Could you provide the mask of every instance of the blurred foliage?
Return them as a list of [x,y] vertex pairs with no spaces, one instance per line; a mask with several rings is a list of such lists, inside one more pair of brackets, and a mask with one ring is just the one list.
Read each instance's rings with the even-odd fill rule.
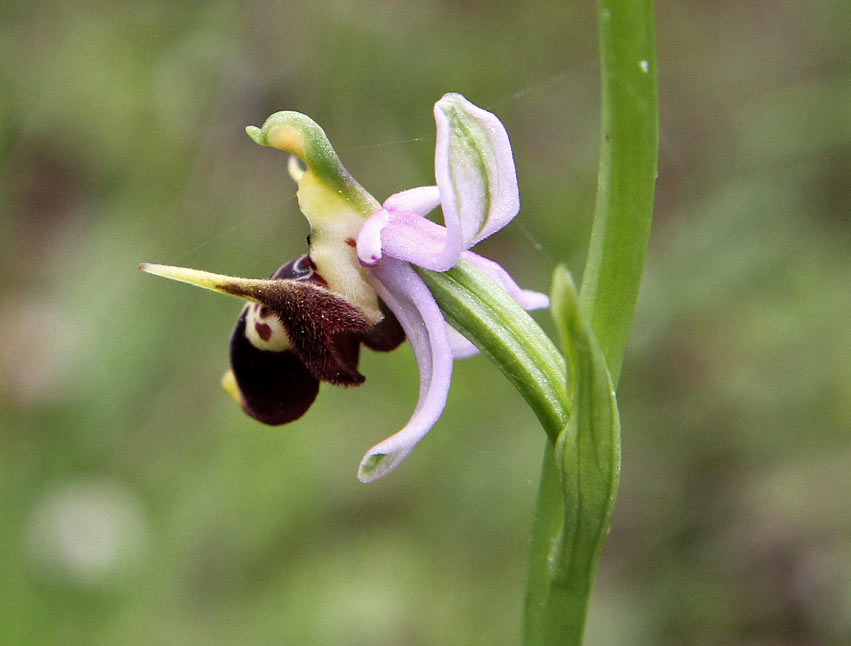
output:
[[[288,428],[268,429],[244,417],[217,385],[240,303],[141,275],[138,261],[182,264],[242,275],[263,276],[304,250],[305,223],[298,213],[283,154],[255,147],[242,130],[278,109],[300,109],[323,125],[351,172],[378,197],[432,180],[433,103],[444,91],[459,91],[504,119],[515,149],[524,207],[511,228],[480,246],[530,288],[545,289],[556,260],[581,269],[593,205],[599,118],[595,19],[593,3],[207,2],[7,2],[0,7],[0,266],[3,283],[0,311],[0,642],[11,644],[498,644],[519,642],[529,533],[543,434],[510,385],[482,357],[458,363],[447,414],[399,472],[369,487],[354,478],[362,452],[405,422],[417,396],[416,370],[409,349],[363,358],[364,387],[348,390],[325,386],[311,412]],[[851,642],[851,443],[851,262],[851,55],[846,44],[851,5],[841,0],[717,2],[659,0],[657,4],[662,117],[657,213],[637,324],[619,388],[625,453],[621,493],[592,603],[588,644],[838,644]]]

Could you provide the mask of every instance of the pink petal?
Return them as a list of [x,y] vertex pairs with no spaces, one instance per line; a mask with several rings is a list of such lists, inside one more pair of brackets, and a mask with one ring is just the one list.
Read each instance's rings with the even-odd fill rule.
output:
[[357,252],[361,264],[372,267],[376,265],[384,255],[418,265],[436,271],[444,271],[450,267],[443,268],[434,261],[446,245],[447,234],[445,228],[423,217],[405,212],[392,214],[383,209],[371,215],[361,229],[357,239]]
[[[425,186],[406,190],[392,195],[385,200],[382,210],[377,211],[369,217],[359,233],[357,240],[357,253],[361,264],[372,267],[378,264],[385,252],[384,236],[389,238],[390,249],[386,251],[389,255],[420,264],[429,268],[434,258],[445,245],[445,240],[436,241],[427,250],[419,249],[419,243],[415,237],[412,240],[407,231],[386,234],[382,233],[392,217],[401,216],[407,219],[413,216],[417,219],[421,219],[440,204],[440,195],[436,186]],[[415,250],[416,259],[407,257],[409,248]]]
[[356,243],[357,253],[360,263],[366,266],[375,266],[381,260],[383,253],[381,234],[384,227],[388,224],[390,217],[389,213],[385,209],[380,209],[372,214],[366,221],[359,232]]
[[457,258],[448,266],[442,265],[441,256],[447,245],[447,233],[445,228],[425,218],[408,213],[390,214],[386,211],[379,211],[372,215],[362,228],[357,240],[358,254],[362,264],[373,267],[384,255],[401,260],[435,271],[445,271],[457,262]]
[[425,216],[440,205],[440,193],[437,186],[423,186],[406,190],[392,195],[385,200],[383,204],[384,209],[393,214],[404,212],[420,216]]
[[400,431],[371,448],[361,461],[357,477],[363,482],[370,482],[385,475],[397,467],[431,428],[440,416],[445,406],[450,385],[453,359],[448,339],[446,323],[434,299],[423,281],[410,265],[387,256],[380,265],[368,273],[368,281],[395,315],[411,343],[420,373],[420,390],[418,403],[409,421]]

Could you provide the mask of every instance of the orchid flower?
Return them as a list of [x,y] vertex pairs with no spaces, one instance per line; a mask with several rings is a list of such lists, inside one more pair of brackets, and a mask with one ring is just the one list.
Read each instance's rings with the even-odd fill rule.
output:
[[[286,111],[272,114],[261,128],[249,126],[246,131],[256,143],[291,152],[289,172],[298,185],[298,205],[310,224],[309,253],[284,266],[266,280],[237,278],[189,269],[149,264],[139,266],[144,271],[247,299],[231,339],[229,369],[222,383],[247,413],[264,423],[275,425],[293,421],[305,413],[315,398],[321,380],[340,385],[359,385],[365,379],[357,370],[360,344],[379,351],[392,350],[408,337],[420,372],[419,400],[408,423],[398,432],[371,448],[361,461],[358,476],[365,483],[384,476],[401,463],[436,422],[446,405],[454,359],[473,355],[479,350],[449,325],[418,271],[445,272],[464,260],[486,274],[526,310],[548,306],[546,295],[521,289],[501,266],[468,250],[471,246],[507,225],[520,210],[516,174],[507,133],[498,119],[457,94],[445,94],[433,107],[437,128],[434,186],[417,187],[392,195],[381,206],[344,168],[321,128],[304,114]],[[443,226],[424,217],[439,206],[443,212]]]

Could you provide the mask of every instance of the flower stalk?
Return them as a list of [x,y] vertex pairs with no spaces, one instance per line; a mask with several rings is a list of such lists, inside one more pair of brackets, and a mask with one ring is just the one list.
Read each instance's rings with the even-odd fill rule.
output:
[[636,303],[651,227],[658,152],[658,117],[657,68],[652,0],[598,0],[601,83],[601,141],[596,204],[589,248],[579,296],[580,310],[589,321],[602,349],[615,385],[618,381]]
[[654,25],[652,0],[598,0],[601,79],[601,146],[596,207],[588,256],[579,297],[564,269],[555,270],[551,308],[568,358],[571,417],[563,432],[545,447],[531,548],[524,635],[526,646],[581,645],[592,585],[611,520],[620,471],[620,426],[614,392],[617,384],[637,298],[651,224],[658,151],[658,107]]

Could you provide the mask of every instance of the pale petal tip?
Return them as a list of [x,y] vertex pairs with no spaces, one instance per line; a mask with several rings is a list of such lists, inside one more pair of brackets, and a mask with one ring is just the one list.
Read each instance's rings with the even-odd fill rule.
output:
[[368,267],[373,267],[377,265],[382,257],[382,250],[381,231],[387,224],[389,220],[389,215],[386,210],[380,209],[371,215],[363,225],[357,239],[356,245],[358,258],[361,264]]
[[550,304],[550,300],[548,295],[530,290],[523,290],[516,300],[523,308],[530,311],[547,308]]
[[385,453],[372,450],[366,454],[360,463],[357,476],[360,481],[366,484],[372,482],[381,478],[388,474],[401,464],[411,451],[412,447]]
[[143,262],[138,265],[138,269],[146,273],[166,277],[170,277],[171,271],[177,268],[171,266],[154,263]]

